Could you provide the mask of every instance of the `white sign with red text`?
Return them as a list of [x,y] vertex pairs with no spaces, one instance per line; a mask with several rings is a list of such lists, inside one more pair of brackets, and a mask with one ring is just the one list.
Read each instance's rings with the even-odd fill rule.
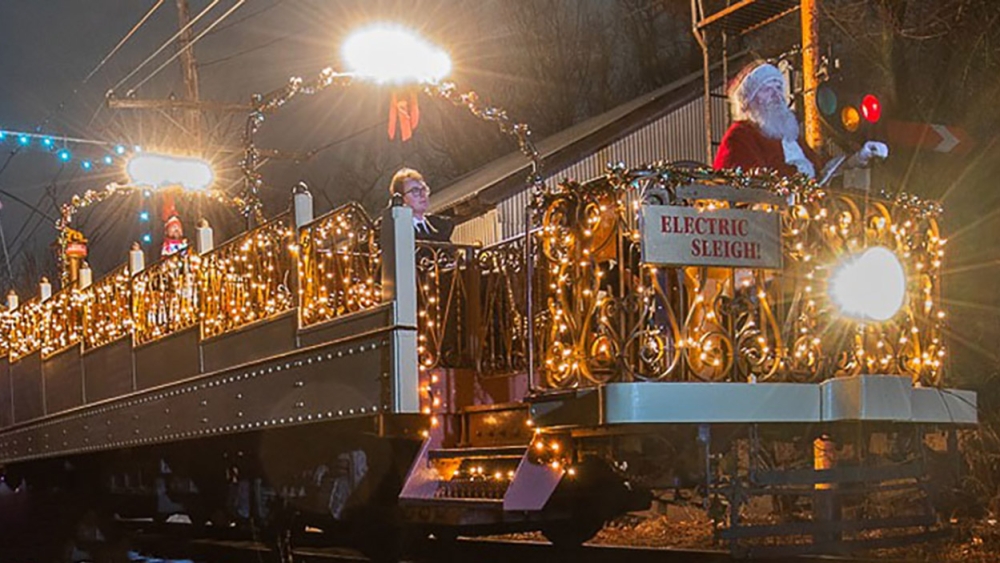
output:
[[642,211],[642,253],[644,262],[666,265],[689,265],[768,269],[780,269],[782,260],[779,213],[739,209],[721,209],[700,211],[692,207],[661,205],[646,205]]

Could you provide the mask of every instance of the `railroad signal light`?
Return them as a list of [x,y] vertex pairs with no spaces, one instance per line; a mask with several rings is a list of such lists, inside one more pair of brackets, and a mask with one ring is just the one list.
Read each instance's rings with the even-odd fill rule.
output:
[[853,133],[859,130],[861,118],[858,109],[852,106],[846,106],[841,110],[840,119],[842,127],[847,131]]
[[861,114],[869,123],[875,123],[879,121],[882,111],[881,103],[877,97],[871,94],[866,94],[861,101]]
[[817,89],[816,104],[821,114],[827,117],[833,116],[836,113],[838,105],[838,98],[836,92],[827,84],[823,84]]

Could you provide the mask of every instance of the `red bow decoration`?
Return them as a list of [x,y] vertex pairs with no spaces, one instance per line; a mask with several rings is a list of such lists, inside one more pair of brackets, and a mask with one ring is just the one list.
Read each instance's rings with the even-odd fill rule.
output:
[[412,134],[418,125],[420,115],[416,92],[411,91],[407,96],[398,94],[394,92],[391,97],[389,118],[388,125],[388,135],[390,140],[394,140],[398,121],[401,141],[408,141],[412,136]]

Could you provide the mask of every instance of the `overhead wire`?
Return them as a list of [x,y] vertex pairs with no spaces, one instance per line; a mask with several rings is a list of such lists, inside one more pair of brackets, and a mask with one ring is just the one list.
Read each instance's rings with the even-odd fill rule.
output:
[[165,0],[157,0],[156,4],[149,9],[144,15],[112,49],[90,72],[83,81],[81,85],[86,84],[121,48],[146,22],[161,6]]
[[238,0],[232,7],[189,42],[182,48],[177,50],[175,54],[165,61],[149,75],[133,87],[131,90],[137,90],[185,52],[190,49],[219,23],[223,21],[245,3],[246,0]]
[[199,68],[205,68],[213,65],[231,60],[239,57],[268,47],[281,41],[286,40],[297,33],[289,33],[284,35],[247,49],[219,58],[206,62],[197,64]]
[[286,2],[288,0],[278,0],[271,5],[246,15],[220,27],[211,32],[212,34],[221,32],[225,30],[236,26],[262,14]]
[[154,59],[165,49],[171,45],[185,32],[218,4],[221,0],[212,0],[212,2],[172,36],[150,55],[116,84],[112,87],[112,91],[118,90],[120,87]]

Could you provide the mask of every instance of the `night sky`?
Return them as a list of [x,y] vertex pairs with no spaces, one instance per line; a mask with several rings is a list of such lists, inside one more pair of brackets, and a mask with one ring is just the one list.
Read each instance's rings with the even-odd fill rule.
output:
[[[170,123],[183,121],[183,115],[102,108],[105,93],[112,89],[121,97],[175,53],[173,45],[126,81],[122,80],[177,30],[176,0],[165,0],[142,27],[85,83],[86,78],[157,0],[48,0],[41,2],[2,0],[0,7],[0,119],[1,129],[52,134],[58,149],[60,136],[83,137],[155,149],[191,151],[188,137]],[[475,76],[475,71],[463,73],[463,53],[482,52],[481,46],[495,40],[465,26],[453,2],[376,2],[313,0],[247,0],[195,45],[202,100],[245,102],[251,94],[283,87],[290,76],[313,77],[327,65],[338,67],[339,44],[350,30],[374,21],[405,21],[453,54],[456,80]],[[331,145],[306,163],[276,162],[262,170],[269,187],[264,197],[271,215],[287,204],[288,188],[299,179],[308,179],[317,193],[317,207],[321,212],[357,194],[374,190],[372,185],[359,185],[358,174],[340,170],[338,164],[361,145],[385,174],[400,164],[420,164],[420,149],[386,140],[387,95],[376,87],[360,86],[298,98],[268,119],[259,137],[261,146],[299,153]],[[56,232],[46,217],[58,217],[57,205],[88,189],[99,189],[119,175],[116,168],[96,164],[91,172],[81,169],[82,158],[98,162],[106,152],[73,148],[73,160],[64,165],[37,140],[12,155],[18,144],[9,134],[0,149],[0,199],[3,205],[0,217],[15,276],[28,254],[43,262]],[[130,240],[138,240],[145,228],[138,220],[138,198],[131,203],[80,213],[78,223],[92,240],[91,259],[97,276],[120,262]],[[209,137],[207,153],[218,163],[219,184],[238,192],[240,175],[235,163],[246,116],[242,114],[212,114],[204,118]],[[174,61],[135,92],[137,98],[161,98],[184,93],[178,64]],[[204,215],[222,222],[222,237],[232,236],[240,223],[224,211],[180,208],[182,213]],[[239,0],[220,0],[194,27],[196,35],[234,6]],[[190,0],[191,17],[213,4],[208,0]],[[7,285],[6,266],[0,261],[2,285]],[[466,55],[464,63],[478,63]]]

